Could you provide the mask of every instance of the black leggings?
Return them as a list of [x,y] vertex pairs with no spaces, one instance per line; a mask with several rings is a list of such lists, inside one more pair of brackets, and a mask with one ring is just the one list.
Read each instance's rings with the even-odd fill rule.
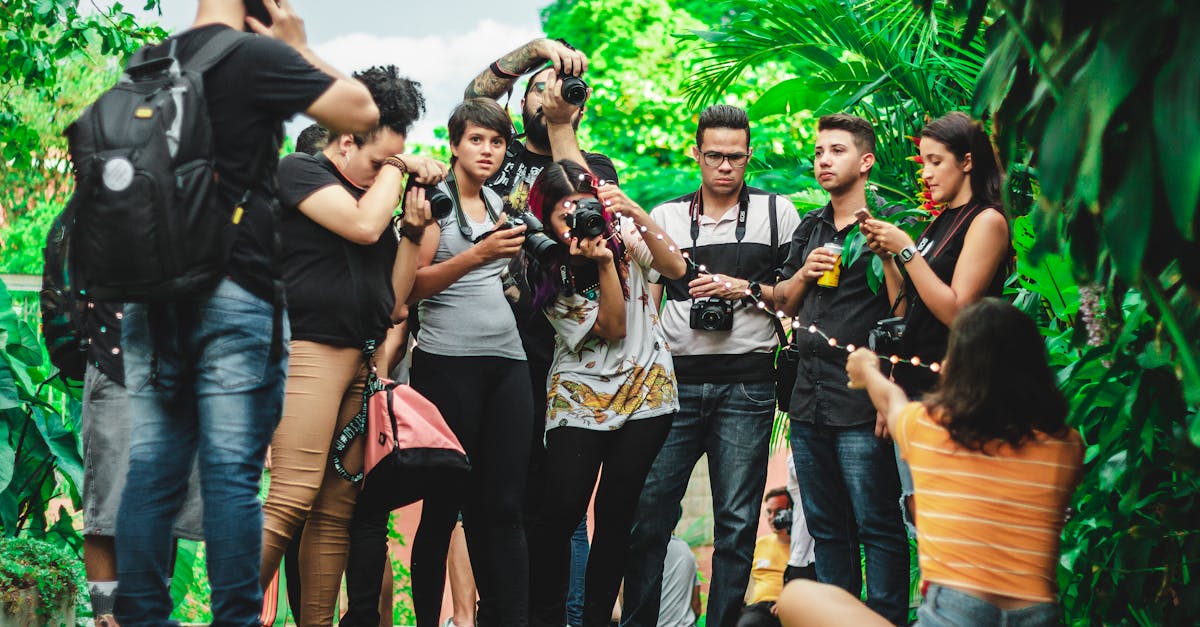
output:
[[530,532],[532,557],[530,578],[532,626],[562,627],[569,580],[570,537],[585,514],[599,473],[595,504],[595,527],[586,572],[583,627],[607,626],[616,600],[630,544],[630,534],[639,497],[649,470],[669,432],[673,414],[629,421],[616,431],[600,431],[569,427],[556,427],[547,432],[546,482],[541,513]]
[[418,627],[436,627],[440,616],[445,580],[445,565],[451,533],[461,509],[465,534],[479,595],[479,624],[484,627],[521,627],[528,624],[528,556],[522,511],[525,497],[533,415],[527,362],[497,357],[450,357],[431,354],[418,349],[413,352],[411,381],[412,387],[435,404],[462,444],[473,467],[464,480],[424,499],[421,521],[414,539],[411,568],[414,605]]

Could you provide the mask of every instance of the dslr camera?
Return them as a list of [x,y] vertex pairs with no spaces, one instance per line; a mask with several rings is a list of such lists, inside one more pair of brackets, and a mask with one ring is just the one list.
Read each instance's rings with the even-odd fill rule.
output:
[[572,75],[564,76],[562,80],[561,94],[564,100],[577,107],[583,107],[588,98],[588,92],[589,86],[581,77]]
[[868,334],[867,341],[868,348],[879,355],[894,355],[899,353],[901,339],[906,326],[905,319],[901,317],[893,317],[878,321]]
[[429,202],[431,206],[431,213],[434,220],[439,221],[449,216],[453,208],[453,202],[447,193],[435,185],[424,184],[416,182],[416,176],[409,175],[404,191],[404,196],[407,196],[408,191],[414,187],[423,188],[426,194],[426,198]]
[[792,509],[784,509],[782,510],[776,511],[770,521],[772,527],[776,530],[790,530],[793,524],[793,513]]
[[550,255],[562,245],[546,234],[542,222],[528,210],[521,211],[515,209],[506,199],[502,216],[504,223],[499,229],[512,228],[522,225],[526,226],[525,237],[522,247],[524,251],[539,262],[546,263]]
[[718,297],[709,298],[695,301],[691,306],[689,323],[690,329],[712,331],[728,331],[732,329],[733,315],[733,303]]
[[607,222],[604,215],[603,207],[598,199],[592,198],[585,198],[577,201],[574,213],[565,214],[565,221],[571,232],[572,237],[583,239],[589,239],[605,233]]

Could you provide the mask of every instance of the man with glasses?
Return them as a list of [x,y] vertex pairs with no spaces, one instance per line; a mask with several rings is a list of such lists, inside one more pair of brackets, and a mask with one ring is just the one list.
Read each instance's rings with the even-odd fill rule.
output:
[[[656,207],[650,215],[687,253],[692,263],[686,277],[656,286],[656,299],[667,293],[661,312],[661,327],[673,356],[679,385],[680,410],[646,481],[633,531],[632,559],[626,575],[622,626],[654,626],[658,613],[664,554],[693,468],[703,453],[708,456],[714,510],[714,552],[706,624],[715,627],[736,625],[749,579],[759,514],[758,503],[765,487],[769,440],[776,407],[773,352],[778,343],[773,313],[773,287],[799,219],[794,206],[784,198],[744,185],[745,174],[751,153],[749,121],[745,111],[728,105],[713,105],[700,114],[694,154],[701,172],[700,190]],[[765,312],[755,304],[765,302]]]

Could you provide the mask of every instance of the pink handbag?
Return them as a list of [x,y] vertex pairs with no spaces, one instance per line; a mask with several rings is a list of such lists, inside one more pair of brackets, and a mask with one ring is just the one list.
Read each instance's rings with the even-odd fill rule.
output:
[[367,400],[366,448],[364,454],[364,474],[368,477],[414,468],[435,468],[466,471],[470,468],[464,449],[434,404],[406,384],[399,384],[386,379],[377,379],[376,389]]

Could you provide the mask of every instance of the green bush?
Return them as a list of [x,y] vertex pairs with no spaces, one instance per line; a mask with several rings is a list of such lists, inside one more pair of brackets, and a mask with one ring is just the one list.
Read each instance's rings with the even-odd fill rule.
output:
[[67,551],[50,543],[27,538],[0,538],[0,602],[10,611],[15,610],[16,594],[19,590],[37,589],[40,614],[44,617],[66,600],[79,601],[85,589],[84,574],[77,559]]

